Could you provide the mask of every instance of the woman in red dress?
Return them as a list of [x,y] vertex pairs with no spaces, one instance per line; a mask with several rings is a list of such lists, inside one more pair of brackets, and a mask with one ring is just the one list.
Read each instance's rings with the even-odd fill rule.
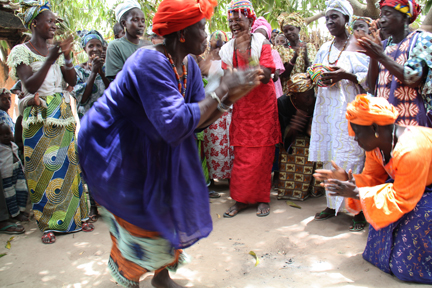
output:
[[242,99],[235,103],[233,108],[232,121],[230,129],[230,142],[234,149],[234,161],[231,176],[230,191],[232,199],[237,202],[225,212],[224,217],[233,217],[240,211],[245,209],[251,204],[258,204],[257,211],[257,216],[267,216],[270,212],[271,172],[276,144],[281,142],[281,136],[278,117],[276,94],[274,84],[270,76],[275,71],[270,42],[261,34],[251,34],[250,30],[256,18],[252,5],[249,1],[232,1],[228,10],[229,26],[234,38],[221,48],[220,54],[222,61],[222,69],[230,67],[243,69],[259,64],[265,72],[265,78],[261,80],[261,84]]

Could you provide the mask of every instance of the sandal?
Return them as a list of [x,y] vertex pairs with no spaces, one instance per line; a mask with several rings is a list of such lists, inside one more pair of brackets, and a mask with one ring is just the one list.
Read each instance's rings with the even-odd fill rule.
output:
[[90,210],[89,218],[89,222],[92,223],[97,222],[98,218],[99,218],[100,214],[99,214],[96,206],[92,206]]
[[[21,234],[25,232],[25,228],[21,225],[16,223],[11,223],[10,225],[6,225],[6,226],[0,229],[0,233],[5,234]],[[12,231],[9,229],[13,228],[13,230]]]
[[[229,210],[223,214],[223,217],[226,218],[231,218],[235,217],[238,213],[248,208],[248,205],[243,203],[238,202],[229,208]],[[230,215],[231,212],[236,212],[232,215]],[[241,205],[238,205],[239,204]]]
[[[349,231],[356,231],[354,232],[362,231],[364,230],[367,223],[367,221],[363,220],[365,221],[355,221],[353,218],[352,220],[353,224],[349,229]],[[357,225],[358,225],[359,225],[358,227]],[[356,225],[357,227],[356,229]]]
[[214,191],[209,191],[209,197],[212,198],[220,198],[221,196],[218,192]]
[[82,225],[82,231],[85,232],[92,232],[94,229],[94,225],[88,222],[83,222]]
[[327,208],[321,212],[316,214],[314,220],[319,221],[321,221],[329,219],[333,217],[335,217],[335,210],[333,209]]
[[55,243],[56,239],[56,238],[53,232],[47,232],[49,233],[44,233],[42,237],[41,236],[42,243],[47,244],[51,244]]
[[[269,215],[270,213],[270,207],[269,203],[266,203],[262,202],[264,203],[259,203],[259,204],[257,208],[257,216],[260,217],[264,217]],[[260,206],[266,206],[261,204],[267,204],[269,210],[265,213],[263,213],[261,212],[267,208],[262,209],[262,207],[260,210]],[[261,213],[258,213],[259,212]]]

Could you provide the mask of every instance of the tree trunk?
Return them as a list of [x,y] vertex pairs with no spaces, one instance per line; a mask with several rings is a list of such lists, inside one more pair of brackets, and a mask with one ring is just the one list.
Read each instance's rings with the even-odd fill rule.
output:
[[427,14],[420,28],[428,32],[432,32],[432,7]]
[[369,17],[373,19],[375,19],[379,18],[380,10],[380,9],[375,6],[377,1],[378,0],[367,0],[367,4],[366,5],[361,3],[357,0],[348,0],[351,4],[353,8],[354,12],[354,15],[358,16],[362,16]]
[[325,16],[325,12],[323,11],[313,16],[309,17],[305,19],[306,25],[308,25],[313,22],[324,16]]

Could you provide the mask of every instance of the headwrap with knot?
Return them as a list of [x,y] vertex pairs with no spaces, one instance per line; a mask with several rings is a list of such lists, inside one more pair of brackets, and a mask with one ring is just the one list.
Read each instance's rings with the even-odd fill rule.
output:
[[127,12],[132,9],[137,8],[141,10],[141,7],[139,3],[135,0],[127,0],[122,3],[118,5],[115,9],[115,15],[116,21],[120,23],[120,21],[123,15]]
[[312,89],[315,85],[312,81],[307,73],[298,73],[293,76],[290,79],[287,83],[288,88],[290,93],[286,96],[290,96],[294,93],[300,93],[305,92]]
[[394,124],[398,117],[398,113],[395,107],[388,102],[385,98],[379,97],[372,97],[365,94],[356,95],[356,99],[352,102],[347,105],[346,119],[349,121],[348,126],[348,131],[350,136],[355,136],[355,134],[351,127],[350,123],[352,123],[363,126],[369,126],[375,123],[380,126],[384,126]]
[[334,83],[330,85],[325,84],[322,79],[323,73],[334,71],[335,71],[335,67],[328,66],[321,64],[314,64],[306,70],[313,83],[319,87],[330,87],[336,84],[337,83]]
[[44,0],[37,1],[31,0],[22,0],[24,1],[20,2],[21,8],[21,13],[16,14],[21,20],[26,28],[30,30],[32,21],[41,13],[48,10],[49,11],[51,10],[51,6],[49,2]]
[[198,22],[204,18],[209,19],[213,16],[215,6],[217,6],[217,0],[163,0],[160,4],[156,13],[153,19],[153,32],[161,36],[164,36],[184,29]]
[[279,25],[280,25],[282,32],[284,26],[289,25],[293,26],[298,27],[301,29],[305,27],[305,20],[300,14],[296,12],[290,14],[283,12],[285,13],[280,14],[280,15],[277,19]]
[[96,30],[91,30],[79,36],[81,36],[81,47],[84,49],[89,41],[93,39],[96,39],[100,41],[103,46],[105,44],[105,40],[104,40],[102,35]]
[[271,38],[272,30],[271,26],[268,22],[264,17],[260,17],[256,19],[253,25],[251,30],[253,34],[256,30],[260,29],[264,29],[266,31],[268,38]]
[[325,10],[326,14],[328,11],[335,10],[343,14],[344,15],[349,16],[349,20],[348,23],[350,26],[352,19],[353,13],[353,9],[350,3],[346,0],[329,0],[325,2],[326,8],[326,12]]
[[238,12],[241,18],[243,14],[246,18],[252,19],[252,26],[257,18],[253,7],[251,2],[246,0],[233,0],[230,4],[228,8],[228,19],[229,19],[234,16],[234,12]]
[[360,16],[353,15],[352,17],[351,28],[353,29],[354,24],[356,21],[361,20],[365,22],[368,26],[372,26],[371,25],[373,21],[374,20],[368,17]]
[[11,91],[5,88],[0,88],[0,95],[7,94],[11,94]]
[[229,41],[228,37],[224,31],[218,30],[211,34],[210,39],[210,43],[211,47],[213,45],[217,47],[221,47],[226,43]]
[[415,0],[382,0],[379,2],[380,8],[381,8],[385,6],[388,6],[393,8],[400,12],[401,12],[408,15],[410,19],[410,23],[414,22],[418,16],[421,12],[421,5],[417,4]]

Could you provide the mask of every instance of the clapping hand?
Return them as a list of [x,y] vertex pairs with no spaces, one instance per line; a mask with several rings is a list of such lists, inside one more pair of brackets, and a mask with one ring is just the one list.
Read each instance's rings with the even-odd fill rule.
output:
[[347,198],[359,199],[359,191],[358,187],[357,187],[351,169],[348,174],[348,179],[347,181],[343,181],[335,179],[331,179],[327,180],[324,184],[324,187],[328,190],[330,195],[333,196],[341,196]]

